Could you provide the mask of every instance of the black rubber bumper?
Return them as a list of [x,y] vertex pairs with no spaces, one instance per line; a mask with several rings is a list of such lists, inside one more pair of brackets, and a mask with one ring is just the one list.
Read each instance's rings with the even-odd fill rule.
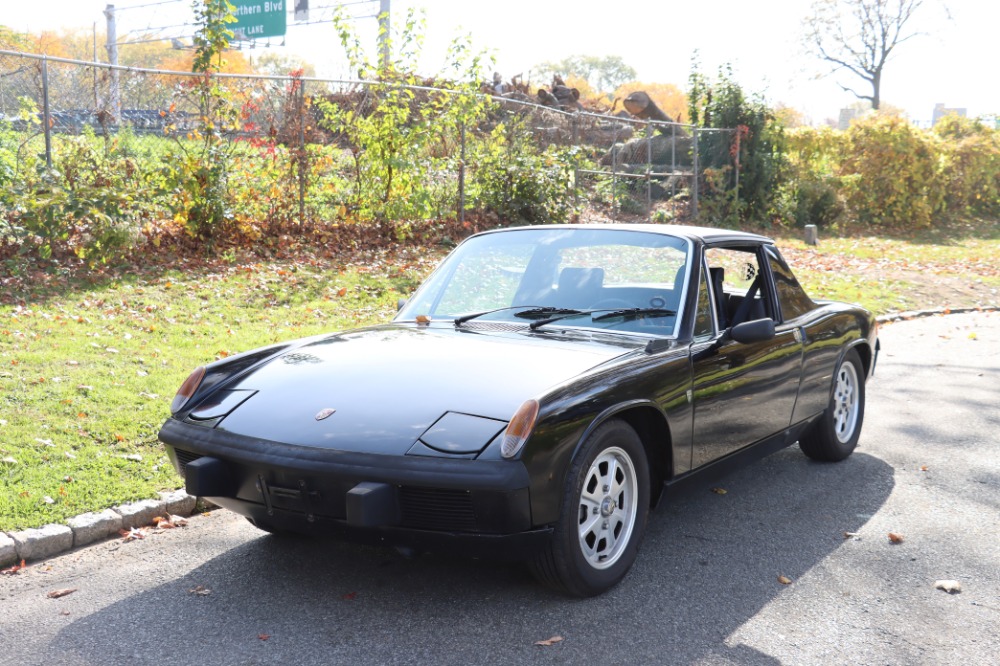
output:
[[297,446],[248,437],[169,419],[158,434],[178,472],[185,477],[187,490],[243,515],[263,529],[326,534],[353,541],[398,545],[430,550],[454,550],[510,558],[527,557],[550,537],[550,529],[532,527],[527,472],[520,462],[377,455]]

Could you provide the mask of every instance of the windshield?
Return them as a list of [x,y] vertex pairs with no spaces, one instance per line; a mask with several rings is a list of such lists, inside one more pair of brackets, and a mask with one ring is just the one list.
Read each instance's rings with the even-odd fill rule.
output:
[[[675,336],[688,271],[690,246],[684,239],[639,231],[554,227],[550,229],[516,229],[473,237],[460,245],[413,295],[395,318],[399,321],[413,320],[422,315],[435,320],[530,323],[530,316],[545,316],[545,309],[552,309],[561,327],[586,327]],[[599,316],[637,308],[643,315]]]

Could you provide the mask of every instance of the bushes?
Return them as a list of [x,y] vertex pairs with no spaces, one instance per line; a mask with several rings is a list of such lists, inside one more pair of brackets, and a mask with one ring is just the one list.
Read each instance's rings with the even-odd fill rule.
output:
[[[736,81],[729,67],[721,68],[714,83],[698,71],[696,66],[690,78],[689,113],[692,124],[705,128],[730,128],[734,131],[704,131],[699,133],[699,159],[706,170],[703,176],[705,197],[700,204],[702,216],[717,224],[733,224],[748,220],[766,221],[775,216],[778,195],[785,177],[784,129],[771,110],[760,98],[748,97]],[[739,163],[738,177],[734,166]]]
[[573,211],[573,149],[559,149],[552,146],[540,152],[527,140],[531,136],[521,130],[516,120],[513,124],[500,124],[478,148],[471,162],[476,165],[471,178],[470,198],[476,206],[492,212],[509,223],[563,223]]
[[0,196],[3,207],[3,242],[20,253],[34,253],[44,259],[61,252],[70,252],[92,263],[103,261],[119,254],[134,243],[144,222],[149,219],[155,204],[149,195],[152,175],[141,168],[141,164],[123,149],[129,133],[112,140],[98,139],[89,127],[83,134],[57,142],[54,147],[54,168],[48,168],[42,159],[32,156],[23,160],[16,177]]
[[982,215],[1000,215],[1000,133],[980,122],[956,116],[944,117],[933,129],[945,147],[942,164],[946,193],[945,199],[948,210],[954,213],[966,213]]
[[872,115],[856,121],[847,131],[800,129],[789,132],[789,158],[793,173],[788,188],[796,223],[832,224],[847,215],[857,222],[873,226],[900,228],[924,228],[947,219],[951,215],[996,215],[1000,210],[1000,133],[978,122],[956,117],[943,119],[932,131],[922,130],[905,120],[891,115]]
[[933,135],[922,131],[904,119],[890,115],[874,115],[854,123],[845,133],[840,153],[839,176],[846,202],[860,221],[874,226],[913,227],[928,227],[944,206],[946,187],[941,174],[941,151]]

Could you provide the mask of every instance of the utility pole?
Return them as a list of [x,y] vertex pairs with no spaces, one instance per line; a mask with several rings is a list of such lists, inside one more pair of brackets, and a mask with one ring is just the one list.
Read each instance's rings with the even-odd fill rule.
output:
[[380,6],[378,18],[379,24],[379,48],[381,69],[388,72],[390,61],[390,8],[391,0],[380,0]]
[[109,102],[112,124],[119,125],[121,117],[121,106],[118,63],[118,52],[115,13],[115,8],[114,4],[108,4],[104,12],[107,22],[106,48],[109,62],[112,66],[110,73],[111,80]]

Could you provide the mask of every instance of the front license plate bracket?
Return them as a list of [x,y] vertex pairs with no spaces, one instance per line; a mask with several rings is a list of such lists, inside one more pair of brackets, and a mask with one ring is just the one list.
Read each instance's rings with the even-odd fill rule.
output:
[[256,486],[263,500],[267,514],[273,516],[276,508],[303,512],[309,522],[315,522],[314,503],[321,497],[317,491],[310,491],[304,479],[298,481],[298,488],[290,488],[269,484],[263,475],[258,475]]

